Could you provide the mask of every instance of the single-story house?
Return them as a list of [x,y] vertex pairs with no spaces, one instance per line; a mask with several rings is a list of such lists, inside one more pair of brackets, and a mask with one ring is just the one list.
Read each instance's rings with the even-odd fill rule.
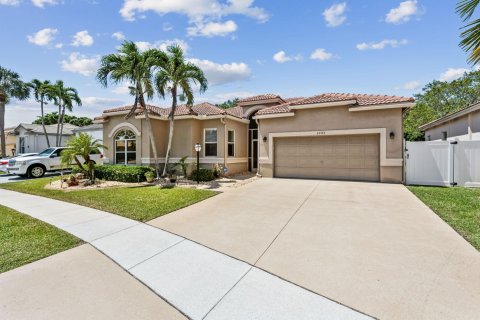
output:
[[472,105],[423,125],[418,128],[425,133],[425,141],[446,140],[473,141],[472,140],[480,141],[480,103]]
[[[182,104],[176,111],[174,136],[171,155],[173,163],[186,155],[191,163],[196,161],[195,143],[201,143],[200,164],[205,168],[217,163],[226,168],[228,174],[251,171],[266,177],[338,179],[389,182],[403,182],[403,136],[402,121],[404,110],[414,106],[414,99],[409,97],[376,95],[328,93],[306,98],[286,98],[273,94],[265,94],[239,100],[236,107],[224,110],[210,103],[195,104],[191,109]],[[132,106],[125,106],[106,110],[95,121],[104,125],[104,143],[109,149],[105,151],[106,162],[121,164],[151,165],[155,162],[149,142],[149,135],[145,121],[145,111],[150,115],[160,163],[164,162],[168,139],[168,120],[169,108],[147,105],[146,110],[139,106],[134,117],[125,118]]]
[[94,124],[81,127],[78,127],[72,130],[77,136],[80,133],[86,133],[90,135],[95,139],[97,139],[103,141],[103,124],[99,123],[94,123]]
[[[5,128],[4,130],[5,134],[6,148],[6,153],[5,157],[10,157],[15,155],[16,151],[16,140],[14,131],[15,127],[11,127],[9,128]],[[1,154],[1,150],[0,152],[0,158],[4,156],[2,155]]]
[[[42,125],[21,123],[13,130],[16,137],[16,154],[27,153],[38,153],[48,148],[47,140],[43,129]],[[61,145],[64,146],[70,137],[74,135],[73,129],[79,128],[77,126],[65,123],[63,128],[63,132]],[[57,129],[57,125],[45,125],[49,141],[51,146],[55,146]]]

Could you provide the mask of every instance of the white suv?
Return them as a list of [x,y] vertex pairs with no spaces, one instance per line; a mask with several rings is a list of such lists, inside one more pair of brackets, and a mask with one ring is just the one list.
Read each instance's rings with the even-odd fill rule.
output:
[[[59,147],[55,148],[49,148],[36,155],[27,157],[10,159],[7,168],[8,173],[22,176],[26,176],[34,178],[38,178],[43,177],[46,172],[58,171],[62,169],[70,169],[72,166],[62,166],[61,159],[61,152],[67,148],[64,147]],[[91,160],[95,163],[100,163],[103,157],[100,153],[90,155]],[[82,161],[81,156],[79,161]]]

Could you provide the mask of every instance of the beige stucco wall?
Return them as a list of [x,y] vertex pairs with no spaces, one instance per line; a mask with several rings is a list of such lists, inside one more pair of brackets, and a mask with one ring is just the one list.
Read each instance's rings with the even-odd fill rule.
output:
[[[13,156],[12,150],[16,150],[16,136],[12,134],[11,135],[11,130],[5,130],[5,134],[6,144],[5,143],[6,149],[6,155],[4,156],[10,157],[8,156]],[[1,143],[0,145],[1,147]],[[1,153],[0,155],[1,157]]]
[[450,121],[441,124],[435,127],[429,129],[425,131],[425,140],[428,140],[429,137],[431,141],[440,140],[443,138],[443,132],[447,131],[447,139],[453,139],[457,138],[461,140],[469,140],[468,134],[468,130],[469,124],[473,135],[472,139],[476,140],[480,139],[480,110]]
[[[265,158],[269,157],[269,144],[275,142],[271,141],[263,142],[263,138],[270,133],[312,131],[345,130],[356,129],[386,128],[387,137],[386,142],[386,158],[399,159],[403,158],[402,141],[403,134],[402,123],[402,109],[391,109],[351,112],[346,105],[341,107],[316,108],[301,110],[295,110],[295,116],[289,117],[266,119],[259,120],[259,134],[260,158]],[[387,182],[400,182],[403,180],[402,175],[402,166],[396,168],[392,167],[381,167],[380,172],[380,180]],[[270,177],[274,175],[273,169],[271,164],[260,163],[260,169],[262,176]],[[389,139],[389,133],[393,131],[396,134],[394,139]]]
[[[200,163],[202,168],[212,168],[216,162],[223,165],[226,160],[229,174],[247,171],[247,162],[243,163],[237,163],[239,158],[247,158],[247,131],[248,125],[240,122],[226,119],[227,128],[235,129],[236,139],[236,155],[234,158],[224,159],[226,143],[225,136],[225,126],[220,119],[201,120],[195,119],[175,119],[174,134],[172,144],[171,157],[175,162],[180,157],[188,156],[190,162],[196,161],[196,153],[193,146],[198,142],[202,144],[202,149]],[[137,135],[137,157],[136,161],[137,165],[153,164],[153,152],[150,144],[148,131],[145,119],[138,119],[132,118],[125,120],[124,115],[109,116],[109,121],[104,124],[103,139],[105,144],[109,149],[104,151],[109,163],[113,164],[115,160],[114,155],[115,146],[114,139],[116,132],[123,129],[132,129],[125,125],[120,125],[127,123],[133,125],[137,130],[141,132],[140,136]],[[159,163],[163,164],[167,148],[169,131],[169,122],[164,120],[155,119],[151,119],[152,127],[158,152]],[[217,128],[217,157],[204,157],[204,128]],[[231,161],[236,163],[229,163]]]

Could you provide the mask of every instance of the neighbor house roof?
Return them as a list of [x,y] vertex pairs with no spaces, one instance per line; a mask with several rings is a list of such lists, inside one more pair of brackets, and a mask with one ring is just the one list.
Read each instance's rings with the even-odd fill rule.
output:
[[81,127],[80,127],[73,129],[74,132],[78,132],[94,130],[102,130],[103,128],[103,124],[96,123],[89,125]]
[[470,113],[480,110],[480,103],[477,103],[472,105],[455,112],[449,114],[421,126],[418,128],[422,131],[424,131],[433,127],[438,126],[444,123],[458,118],[469,114]]
[[[31,124],[21,123],[15,128],[15,132],[17,132],[20,127],[22,127],[29,132],[41,135],[44,135],[44,131],[42,125],[36,124]],[[63,135],[72,135],[74,134],[73,130],[79,127],[66,123],[65,123],[63,127]],[[45,128],[47,132],[47,134],[56,134],[57,132],[57,125],[46,125]]]
[[372,106],[376,105],[404,103],[414,102],[414,99],[410,97],[395,96],[379,95],[359,94],[338,93],[326,93],[310,97],[294,99],[296,98],[288,99],[287,103],[263,109],[257,112],[257,115],[261,115],[291,112],[293,106],[301,106],[305,105],[326,103],[333,102],[352,101],[352,106]]
[[274,94],[260,94],[262,95],[258,95],[241,99],[238,100],[237,105],[248,104],[250,104],[258,101],[273,100],[280,100],[281,102],[285,102],[281,97],[280,95]]

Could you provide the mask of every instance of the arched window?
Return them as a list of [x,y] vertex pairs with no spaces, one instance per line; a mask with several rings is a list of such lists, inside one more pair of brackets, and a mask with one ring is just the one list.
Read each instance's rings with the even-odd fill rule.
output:
[[120,130],[115,136],[115,163],[118,164],[132,165],[136,164],[136,136],[132,131],[128,130]]

